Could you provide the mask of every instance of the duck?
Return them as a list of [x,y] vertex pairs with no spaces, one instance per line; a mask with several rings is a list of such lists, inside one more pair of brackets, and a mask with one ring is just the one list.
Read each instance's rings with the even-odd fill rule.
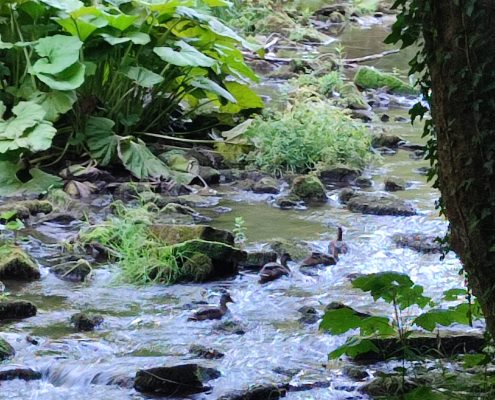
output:
[[348,248],[347,244],[343,241],[343,232],[342,227],[339,226],[337,229],[337,236],[336,240],[332,240],[329,244],[328,249],[329,254],[335,258],[337,261],[338,259],[339,254],[345,254],[348,252]]
[[262,284],[275,280],[283,276],[288,276],[291,272],[289,267],[287,265],[288,261],[292,261],[291,257],[288,253],[284,253],[280,259],[280,263],[273,261],[268,263],[263,266],[259,273],[260,278],[258,282]]
[[188,318],[188,322],[189,321],[217,320],[222,318],[226,314],[228,310],[227,303],[234,303],[234,301],[231,297],[229,293],[223,293],[220,299],[220,307],[211,307],[202,309],[196,312]]
[[302,261],[301,266],[306,267],[310,267],[320,265],[328,266],[330,265],[334,265],[337,263],[337,259],[334,256],[319,252],[312,252],[311,254]]

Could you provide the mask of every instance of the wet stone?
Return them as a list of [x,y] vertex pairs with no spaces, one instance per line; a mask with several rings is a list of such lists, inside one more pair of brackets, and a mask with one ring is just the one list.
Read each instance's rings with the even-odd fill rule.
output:
[[442,245],[436,241],[437,237],[430,235],[426,235],[421,233],[417,233],[407,234],[398,233],[393,235],[392,239],[398,247],[404,247],[412,249],[422,253],[438,253],[442,251]]
[[321,181],[316,176],[306,175],[297,177],[293,180],[291,190],[291,195],[296,196],[306,201],[315,202],[326,202],[327,198],[326,192],[324,187]]
[[285,390],[280,388],[275,385],[258,385],[248,389],[244,390],[235,391],[222,396],[217,400],[273,400],[278,399],[285,396]]
[[86,331],[93,331],[95,328],[103,323],[103,317],[98,315],[94,315],[82,313],[77,313],[72,315],[70,320],[75,329],[79,332]]
[[272,178],[268,177],[266,177],[253,184],[252,188],[253,192],[257,193],[278,194],[279,192],[278,184],[276,180]]
[[167,396],[183,396],[207,391],[211,389],[209,386],[204,386],[205,382],[220,377],[220,372],[212,368],[207,368],[194,364],[184,364],[170,367],[159,367],[143,370],[139,370],[136,374],[134,388],[139,392]]
[[36,280],[40,278],[40,272],[37,265],[29,255],[22,249],[14,245],[0,245],[0,279],[30,281]]
[[359,177],[355,180],[354,184],[359,187],[362,188],[369,188],[373,186],[373,181],[369,178],[363,177]]
[[254,270],[258,270],[262,268],[267,263],[276,261],[277,257],[277,253],[273,251],[260,251],[258,252],[248,252],[247,255],[246,260],[242,261],[239,266],[246,269]]
[[63,280],[73,282],[84,282],[92,270],[91,266],[87,260],[81,259],[75,262],[71,262],[57,265],[49,269],[51,272],[60,279]]
[[15,351],[13,347],[5,340],[0,337],[0,361],[13,357],[15,355]]
[[15,300],[13,301],[9,300],[0,301],[0,320],[11,320],[28,318],[36,315],[37,311],[36,306],[32,303],[28,301]]
[[7,381],[17,379],[28,381],[33,380],[37,380],[41,379],[42,375],[40,372],[33,370],[29,368],[16,368],[10,369],[0,370],[0,381]]
[[319,178],[324,184],[331,185],[349,185],[353,183],[358,177],[361,173],[361,171],[357,169],[343,166],[338,167],[331,167],[319,169],[318,174]]
[[375,148],[385,147],[390,148],[397,148],[401,142],[403,142],[402,138],[396,135],[388,134],[379,134],[381,135],[374,136],[372,139],[372,146]]
[[353,366],[345,366],[342,372],[350,378],[356,381],[360,381],[368,378],[369,374],[366,370],[361,367]]
[[384,187],[385,191],[392,192],[405,190],[406,186],[406,185],[401,179],[394,177],[389,177],[385,179],[384,183]]
[[292,209],[301,205],[302,201],[301,199],[295,196],[280,196],[282,197],[278,197],[275,201],[275,205],[281,209],[285,210],[290,209]]
[[313,307],[308,306],[304,306],[298,309],[298,311],[303,315],[297,320],[300,322],[304,324],[308,324],[308,325],[316,323],[320,318],[318,311]]
[[417,212],[413,206],[407,202],[390,195],[387,196],[379,194],[370,194],[362,192],[360,193],[355,193],[347,202],[348,209],[353,212],[365,214],[380,215],[403,216],[409,216],[416,215]]
[[3,212],[13,211],[14,213],[10,219],[15,220],[16,218],[23,219],[29,218],[31,215],[44,214],[48,214],[52,212],[53,208],[52,204],[48,201],[44,200],[25,200],[23,201],[19,201],[11,202],[4,204],[0,206],[0,214],[5,213]]
[[224,357],[224,354],[219,351],[215,349],[200,345],[191,345],[189,349],[190,353],[202,358],[209,359],[219,359]]

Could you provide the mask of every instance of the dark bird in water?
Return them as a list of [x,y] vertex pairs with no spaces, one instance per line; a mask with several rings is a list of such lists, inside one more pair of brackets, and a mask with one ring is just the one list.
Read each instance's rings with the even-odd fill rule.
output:
[[288,253],[285,253],[281,256],[280,263],[278,263],[275,261],[265,264],[259,273],[260,278],[259,283],[263,284],[277,279],[283,276],[288,276],[290,273],[290,269],[287,265],[287,261],[293,261]]
[[225,293],[221,295],[220,303],[220,307],[211,307],[199,310],[189,317],[187,321],[200,321],[207,320],[220,319],[228,312],[227,303],[234,303],[234,302],[229,293]]
[[332,240],[329,244],[328,249],[329,254],[335,258],[337,261],[338,259],[339,254],[345,254],[348,252],[348,248],[347,244],[343,241],[343,231],[341,227],[339,225],[337,232],[337,236],[336,240]]
[[334,256],[319,252],[312,252],[311,254],[302,261],[301,266],[307,267],[321,265],[327,266],[336,264],[337,260]]

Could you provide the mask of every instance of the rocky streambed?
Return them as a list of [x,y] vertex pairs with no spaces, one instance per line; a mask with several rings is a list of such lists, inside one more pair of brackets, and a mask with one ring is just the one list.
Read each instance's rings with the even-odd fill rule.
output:
[[[200,399],[271,399],[284,395],[289,399],[368,399],[368,395],[359,390],[380,370],[387,370],[395,366],[373,360],[372,364],[355,370],[351,361],[328,363],[327,354],[345,341],[345,335],[334,336],[318,331],[318,322],[328,304],[340,301],[363,313],[390,314],[391,308],[350,287],[351,276],[389,270],[407,273],[435,299],[439,299],[444,290],[461,286],[460,264],[452,253],[441,261],[431,238],[445,234],[446,222],[438,216],[434,206],[439,195],[419,172],[428,165],[414,150],[421,150],[420,127],[412,128],[408,122],[407,109],[378,103],[373,110],[381,120],[372,124],[387,133],[373,145],[384,161],[364,171],[327,171],[319,176],[316,192],[303,190],[294,198],[294,179],[275,180],[262,174],[226,171],[208,175],[211,190],[185,195],[177,192],[174,201],[160,195],[147,199],[169,210],[167,222],[205,223],[219,229],[233,230],[235,217],[244,217],[247,238],[243,250],[249,253],[287,250],[293,254],[292,275],[261,286],[255,269],[242,268],[230,277],[209,282],[138,286],[123,283],[119,278],[119,266],[112,263],[96,263],[97,252],[87,256],[87,261],[60,257],[74,249],[61,249],[61,243],[78,232],[83,224],[102,222],[111,212],[110,203],[119,198],[125,203],[134,201],[137,186],[114,185],[110,193],[91,196],[83,202],[63,203],[72,213],[56,214],[47,210],[20,208],[33,226],[23,230],[28,240],[12,239],[35,261],[29,274],[11,275],[17,264],[0,277],[9,296],[0,302],[18,302],[16,306],[0,307],[0,353],[4,359],[0,368],[0,398],[21,399],[142,399],[151,395]],[[334,238],[337,226],[342,226],[349,251],[336,265],[309,270],[299,269],[299,261],[306,252],[326,250],[329,240]],[[187,321],[193,312],[207,303],[216,304],[226,290],[235,301],[221,321]],[[479,330],[458,327],[463,334],[475,333]],[[370,37],[365,30],[361,37]]]

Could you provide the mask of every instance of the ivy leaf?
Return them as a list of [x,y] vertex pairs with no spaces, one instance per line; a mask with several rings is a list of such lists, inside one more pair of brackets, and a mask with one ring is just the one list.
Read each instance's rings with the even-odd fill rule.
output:
[[229,92],[229,91],[224,88],[217,83],[207,78],[203,77],[197,77],[190,81],[190,85],[197,88],[203,89],[216,94],[224,98],[232,103],[237,103],[236,99]]
[[16,175],[20,170],[17,164],[6,161],[0,161],[0,196],[17,196],[29,194],[40,194],[51,188],[62,187],[62,179],[58,177],[44,172],[36,168],[29,170],[30,179],[25,182],[21,181]]
[[103,166],[107,165],[113,161],[117,153],[117,149],[119,141],[119,136],[115,135],[113,131],[113,128],[115,124],[112,120],[100,117],[90,117],[87,122],[85,128],[86,143],[91,154],[91,157],[96,160]]
[[152,51],[163,60],[173,65],[180,66],[212,67],[217,62],[213,59],[205,55],[196,48],[181,40],[176,42],[175,45],[181,49],[178,52],[170,47],[155,47]]
[[161,161],[147,148],[145,143],[140,140],[134,141],[130,138],[126,138],[119,141],[118,151],[118,155],[123,164],[136,178],[141,179],[152,177],[170,178],[170,169]]
[[65,113],[70,110],[77,99],[76,93],[73,91],[54,91],[50,92],[35,92],[32,97],[31,100],[40,105],[45,112],[45,119],[49,121],[54,122],[58,119],[60,115]]
[[38,44],[34,47],[36,52],[41,57],[32,67],[34,74],[48,74],[53,75],[62,72],[79,61],[79,52],[83,44],[77,37],[62,35],[55,35],[39,39]]
[[164,81],[162,76],[151,71],[143,67],[129,67],[124,73],[125,76],[132,80],[138,85],[143,87],[150,88]]
[[56,130],[49,121],[44,120],[45,112],[41,106],[31,101],[29,102],[21,102],[12,109],[13,117],[6,121],[0,119],[0,153],[4,153],[20,149],[24,149],[35,152],[45,150],[51,147],[52,140],[56,133]]

